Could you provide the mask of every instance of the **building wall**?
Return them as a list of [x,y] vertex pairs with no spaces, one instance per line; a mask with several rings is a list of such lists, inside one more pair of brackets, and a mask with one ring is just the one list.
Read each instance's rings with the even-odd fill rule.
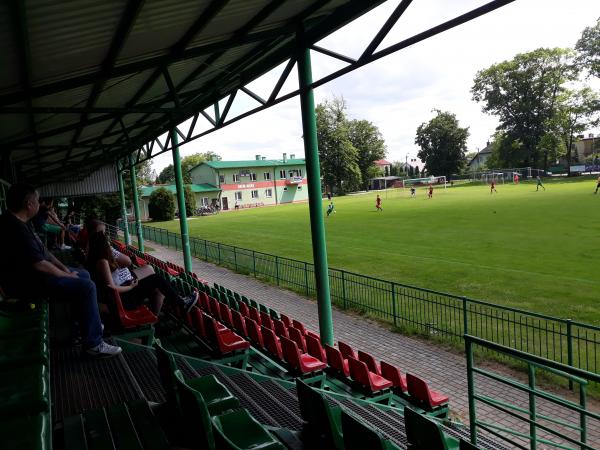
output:
[[193,169],[190,174],[192,179],[192,184],[202,184],[206,183],[218,186],[218,181],[217,172],[213,169],[207,165],[203,164]]

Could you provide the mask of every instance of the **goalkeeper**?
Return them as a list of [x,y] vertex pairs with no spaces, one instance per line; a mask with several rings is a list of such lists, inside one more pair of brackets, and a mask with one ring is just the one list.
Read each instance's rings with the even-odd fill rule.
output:
[[329,217],[331,213],[335,213],[335,208],[333,202],[329,202],[331,203],[329,204],[326,212],[326,216]]

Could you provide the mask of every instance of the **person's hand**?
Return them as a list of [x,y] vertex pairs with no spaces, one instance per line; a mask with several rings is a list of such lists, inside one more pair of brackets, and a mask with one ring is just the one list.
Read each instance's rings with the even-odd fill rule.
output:
[[74,278],[78,278],[78,273],[74,271],[69,271],[69,269],[66,269],[67,275],[69,277]]

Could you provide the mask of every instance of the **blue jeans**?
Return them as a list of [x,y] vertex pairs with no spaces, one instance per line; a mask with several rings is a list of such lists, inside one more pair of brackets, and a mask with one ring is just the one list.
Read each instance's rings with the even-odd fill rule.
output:
[[70,271],[78,273],[78,278],[64,277],[46,277],[46,286],[49,296],[53,300],[66,300],[71,302],[77,313],[79,323],[81,330],[83,348],[86,349],[94,347],[100,344],[102,340],[102,333],[101,322],[98,308],[96,286],[91,279],[87,270],[69,267]]

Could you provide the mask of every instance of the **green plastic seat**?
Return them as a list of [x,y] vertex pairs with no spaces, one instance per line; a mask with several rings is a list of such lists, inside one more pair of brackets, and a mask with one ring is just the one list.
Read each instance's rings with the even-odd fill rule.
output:
[[0,420],[0,436],[2,436],[0,447],[4,450],[50,450],[52,447],[50,441],[50,428],[51,430],[50,420],[47,414],[38,414],[28,417],[19,417]]
[[253,418],[247,410],[243,409],[217,416],[212,418],[214,433],[218,448],[229,450],[285,450],[285,447],[278,441],[257,421]]
[[407,439],[411,449],[418,450],[459,450],[459,441],[450,436],[446,436],[438,424],[410,408],[404,407],[404,414],[405,426]]
[[234,294],[234,298],[239,301],[241,300],[241,297],[239,293],[235,292],[232,294]]
[[297,392],[301,415],[303,420],[307,422],[307,434],[311,442],[314,442],[316,447],[329,448],[339,450],[343,450],[344,446],[341,421],[341,407],[332,407],[321,393],[313,389],[299,378],[296,379]]
[[48,379],[47,368],[43,363],[6,370],[0,370],[0,417],[14,417],[18,415],[35,414],[49,411],[48,396]]
[[266,314],[270,315],[270,309],[266,306],[262,304],[259,304],[259,311],[262,312],[266,313]]
[[[151,409],[147,401],[143,399],[139,399],[127,403],[127,407],[129,415],[132,419],[141,443],[144,450],[169,450],[172,448]],[[122,447],[128,449],[130,447]]]
[[0,339],[0,369],[15,368],[35,364],[48,364],[49,351],[45,333],[38,331],[31,330],[29,334],[15,336],[11,338],[5,337]]
[[390,441],[386,439],[377,432],[364,424],[346,412],[342,410],[342,427],[344,439],[344,448],[347,450],[362,450],[366,449],[373,450],[400,450],[400,448]]

